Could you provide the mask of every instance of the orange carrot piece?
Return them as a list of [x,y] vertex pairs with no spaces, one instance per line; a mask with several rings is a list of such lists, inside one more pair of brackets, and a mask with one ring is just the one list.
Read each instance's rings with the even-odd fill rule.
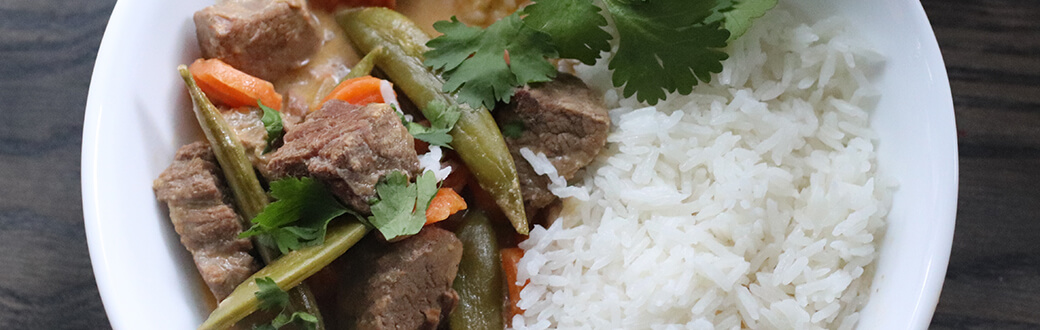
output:
[[382,96],[381,89],[382,80],[371,76],[365,76],[346,80],[337,85],[321,102],[323,105],[327,100],[336,99],[357,105],[366,105],[370,103],[384,103],[385,101]]
[[245,106],[256,107],[258,99],[266,106],[281,111],[283,97],[276,92],[272,83],[245,73],[218,59],[198,59],[189,66],[189,70],[200,88],[211,100],[235,108]]
[[522,314],[524,310],[518,307],[520,299],[520,292],[525,287],[529,280],[522,285],[517,284],[518,261],[524,256],[524,250],[520,248],[507,248],[501,250],[501,257],[503,268],[506,278],[508,291],[509,305],[509,316],[506,320],[511,320],[514,315]]
[[451,215],[467,208],[467,204],[463,198],[451,188],[440,188],[437,193],[431,201],[429,206],[426,211],[426,223],[427,225],[447,219]]

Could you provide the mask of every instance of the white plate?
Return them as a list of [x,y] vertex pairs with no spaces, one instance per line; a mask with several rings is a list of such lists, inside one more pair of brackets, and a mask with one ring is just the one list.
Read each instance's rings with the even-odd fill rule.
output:
[[[157,1],[121,0],[116,5],[99,50],[87,103],[82,150],[82,187],[85,226],[96,280],[109,318],[115,329],[194,329],[209,311],[202,303],[205,291],[189,257],[154,197],[150,183],[170,162],[177,146],[201,138],[175,65],[191,62],[198,54],[191,13],[210,4],[212,0]],[[859,329],[926,329],[936,306],[949,257],[954,226],[957,190],[958,166],[953,107],[945,68],[936,41],[920,3],[912,0],[803,0],[800,6],[816,17],[833,13],[846,15],[857,32],[888,58],[878,84],[883,95],[871,123],[880,135],[879,166],[899,181],[882,246],[870,301],[863,311]]]

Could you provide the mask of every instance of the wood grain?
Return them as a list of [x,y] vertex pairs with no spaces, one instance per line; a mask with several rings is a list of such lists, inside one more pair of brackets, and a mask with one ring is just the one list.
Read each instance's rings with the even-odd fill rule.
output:
[[97,49],[114,1],[6,1],[0,1],[0,138],[0,283],[0,329],[103,329],[109,327],[91,270],[82,221],[79,163],[82,123],[88,85]]
[[932,323],[933,329],[1040,329],[1040,190],[1034,188],[1040,179],[1040,37],[1040,2],[1003,0],[993,1],[954,1],[928,0],[922,2],[929,16],[945,59],[951,82],[959,135],[961,175],[957,223],[950,263],[943,292]]
[[[958,221],[945,287],[931,327],[937,329],[1040,329],[1040,189],[1036,189],[1040,176],[1040,0],[922,0],[944,55],[951,80],[960,141],[961,175]],[[99,43],[115,0],[0,0],[0,193],[0,329],[109,329],[91,270],[83,231],[79,183],[80,136],[88,83]]]

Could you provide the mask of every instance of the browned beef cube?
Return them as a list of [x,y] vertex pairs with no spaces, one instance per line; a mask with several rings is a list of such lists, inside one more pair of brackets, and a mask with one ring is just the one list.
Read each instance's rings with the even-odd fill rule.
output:
[[194,16],[197,38],[204,58],[217,58],[248,74],[270,81],[291,70],[304,64],[308,58],[318,50],[322,42],[319,24],[302,0],[225,0],[196,12]]
[[556,198],[548,189],[549,180],[545,176],[537,175],[531,166],[521,155],[519,149],[526,147],[535,153],[544,153],[563,178],[570,179],[579,170],[589,164],[599,153],[605,144],[610,124],[609,114],[600,96],[577,78],[561,72],[556,79],[546,83],[527,86],[517,90],[510,104],[495,111],[495,117],[500,126],[521,124],[524,128],[519,137],[505,137],[517,167],[522,193],[529,215],[553,202]]
[[290,176],[297,177],[310,176],[321,180],[329,186],[336,195],[355,210],[364,213],[370,212],[368,201],[376,196],[375,186],[382,177],[397,170],[411,177],[419,171],[418,158],[414,148],[414,141],[391,106],[384,104],[373,104],[358,106],[337,100],[330,100],[320,109],[309,115],[305,121],[295,126],[284,136],[284,145],[270,155],[267,171],[274,178]]
[[152,184],[158,200],[167,203],[175,230],[179,234],[182,243],[192,255],[200,274],[218,301],[230,294],[236,286],[253,274],[258,268],[251,255],[252,245],[249,240],[237,238],[243,229],[241,219],[231,206],[228,192],[210,146],[203,142],[195,142],[179,149],[172,164]]
[[458,295],[452,288],[462,254],[462,244],[451,232],[435,227],[428,226],[417,234],[399,242],[388,243],[371,234],[350,250],[337,263],[341,276],[339,298],[341,310],[337,318],[341,328],[364,330],[387,329],[436,329],[442,320],[446,319],[458,301]]

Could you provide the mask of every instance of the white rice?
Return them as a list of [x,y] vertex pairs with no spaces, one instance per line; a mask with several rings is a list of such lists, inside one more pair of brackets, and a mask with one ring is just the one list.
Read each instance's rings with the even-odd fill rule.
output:
[[428,152],[418,156],[419,160],[419,164],[424,173],[428,171],[432,172],[437,180],[438,181],[442,181],[448,177],[453,170],[451,166],[444,166],[441,162],[443,155],[441,147],[434,145],[429,145]]
[[[673,95],[653,108],[617,96],[619,92],[607,85],[599,85],[612,109],[613,128],[606,149],[573,187],[565,186],[545,157],[528,152],[523,155],[540,172],[552,177],[552,191],[566,198],[562,217],[549,228],[536,227],[521,247],[527,251],[519,265],[518,283],[529,282],[521,293],[520,307],[527,311],[511,320],[516,329],[576,328],[589,329],[851,329],[856,323],[870,288],[871,272],[893,185],[876,174],[875,148],[877,140],[867,121],[877,95],[868,83],[869,72],[881,65],[880,56],[855,43],[839,20],[826,20],[807,26],[787,12],[775,9],[730,47],[724,71],[686,96]],[[579,76],[589,83],[610,84],[604,63],[576,68]]]

